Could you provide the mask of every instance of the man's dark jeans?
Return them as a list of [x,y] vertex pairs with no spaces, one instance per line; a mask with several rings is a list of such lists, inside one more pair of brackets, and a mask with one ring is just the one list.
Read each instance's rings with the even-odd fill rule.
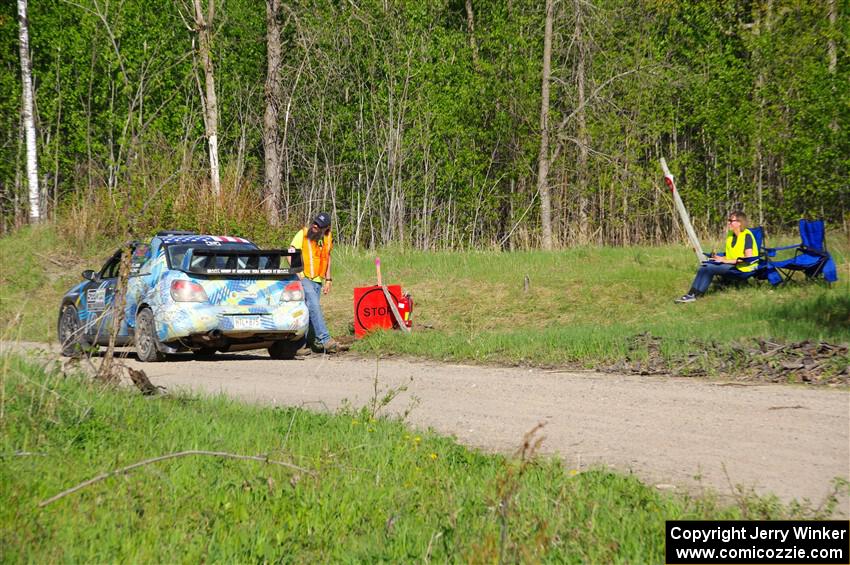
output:
[[704,294],[709,287],[715,275],[724,276],[730,276],[734,277],[739,273],[734,264],[725,264],[706,262],[698,270],[692,285],[691,291],[701,295]]

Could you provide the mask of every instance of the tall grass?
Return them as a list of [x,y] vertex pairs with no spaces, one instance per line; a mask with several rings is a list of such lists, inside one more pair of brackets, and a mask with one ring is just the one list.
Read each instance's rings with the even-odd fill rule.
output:
[[[831,285],[802,283],[772,288],[766,283],[722,290],[712,289],[705,298],[693,304],[677,305],[672,300],[686,291],[694,275],[693,255],[681,247],[579,248],[550,252],[422,252],[394,248],[380,251],[384,282],[399,284],[412,293],[414,301],[414,334],[378,333],[356,344],[355,349],[375,350],[442,359],[547,365],[573,364],[595,366],[624,358],[636,335],[647,332],[662,338],[662,352],[669,356],[680,355],[709,343],[724,344],[755,338],[850,343],[850,247],[845,243],[831,247],[839,266],[839,283]],[[97,268],[119,242],[102,240],[80,249],[56,227],[27,228],[0,240],[0,278],[0,327],[13,324],[12,334],[26,339],[55,340],[55,322],[60,294],[78,280],[82,268]],[[333,256],[334,289],[322,302],[333,334],[349,334],[353,320],[353,287],[375,284],[374,252],[338,247]],[[286,245],[294,230],[283,228],[266,237],[265,245]]]
[[[669,247],[607,248],[580,248],[554,252],[480,253],[421,253],[388,249],[381,253],[384,280],[403,284],[414,295],[415,334],[381,333],[367,339],[359,347],[446,359],[557,365],[565,363],[595,365],[623,358],[637,334],[647,332],[662,338],[662,351],[668,355],[682,354],[707,343],[725,344],[755,338],[850,342],[850,265],[847,245],[832,248],[840,270],[840,281],[830,286],[819,283],[788,284],[774,289],[765,283],[712,291],[695,304],[677,305],[672,300],[686,291],[695,273],[693,256],[684,249]],[[345,287],[374,284],[372,253],[350,251],[337,260],[335,279]],[[352,306],[348,292],[329,301],[330,318],[337,321],[335,331],[346,331],[342,323],[351,319]]]
[[[195,176],[187,174],[177,177],[163,169],[160,174],[150,173],[145,184],[133,184],[110,191],[104,190],[87,190],[68,197],[58,214],[57,228],[61,234],[78,248],[90,246],[106,239],[113,241],[127,236],[144,237],[163,229],[180,229],[193,230],[203,233],[224,233],[248,237],[261,242],[276,241],[280,231],[268,224],[261,197],[250,177],[239,177],[231,165],[223,170],[221,181],[221,191],[217,198],[212,193],[210,183],[202,174]],[[292,226],[298,225],[302,218],[292,218]]]
[[[337,414],[317,414],[294,408],[255,407],[228,400],[184,395],[144,398],[132,392],[96,386],[77,375],[50,371],[17,357],[1,356],[0,361],[0,481],[0,559],[4,562],[413,562],[496,562],[501,554],[510,562],[661,562],[665,519],[812,516],[810,508],[782,506],[773,499],[748,498],[746,504],[726,508],[712,497],[694,498],[661,494],[631,477],[598,470],[579,473],[562,468],[558,461],[530,457],[520,460],[471,451],[428,431],[409,430],[402,422],[372,417],[373,410],[353,408]],[[275,465],[211,457],[187,457],[148,465],[94,484],[40,508],[38,503],[91,477],[144,459],[185,450],[208,450],[281,459],[310,470],[314,475]]]

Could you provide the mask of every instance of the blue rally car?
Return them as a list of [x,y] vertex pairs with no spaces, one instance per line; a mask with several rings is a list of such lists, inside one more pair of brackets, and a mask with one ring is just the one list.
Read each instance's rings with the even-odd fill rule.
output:
[[[200,235],[189,232],[159,232],[149,243],[133,242],[129,247],[132,251],[123,319],[115,337],[117,345],[135,345],[139,360],[146,362],[162,361],[167,353],[191,351],[200,357],[209,357],[217,352],[267,348],[272,358],[291,359],[303,341],[309,319],[302,286],[297,274],[301,269],[300,251],[294,250],[262,250],[246,239],[227,236]],[[109,343],[115,312],[114,301],[122,256],[120,249],[98,271],[86,270],[82,275],[85,280],[66,293],[62,300],[58,323],[58,335],[64,355],[73,356],[84,350]]]

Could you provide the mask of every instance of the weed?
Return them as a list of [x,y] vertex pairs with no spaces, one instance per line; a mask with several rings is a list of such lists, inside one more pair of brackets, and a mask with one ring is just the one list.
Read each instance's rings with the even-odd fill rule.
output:
[[[559,461],[534,457],[540,443],[539,426],[526,436],[516,458],[481,454],[428,431],[412,430],[396,419],[370,418],[370,407],[336,414],[241,404],[225,398],[190,396],[177,392],[150,400],[131,390],[103,386],[88,378],[13,356],[0,356],[0,388],[5,391],[0,416],[0,478],[4,499],[0,509],[0,545],[4,561],[157,562],[195,561],[258,562],[414,562],[502,561],[507,562],[650,562],[663,560],[664,519],[733,519],[751,515],[769,518],[823,516],[833,508],[827,500],[821,507],[779,505],[775,500],[747,497],[744,505],[723,506],[711,495],[697,498],[659,493],[630,476],[594,469],[575,474],[566,472]],[[102,474],[104,478],[39,508],[38,503]],[[266,463],[266,455],[236,459],[220,455],[265,454],[308,471]]]

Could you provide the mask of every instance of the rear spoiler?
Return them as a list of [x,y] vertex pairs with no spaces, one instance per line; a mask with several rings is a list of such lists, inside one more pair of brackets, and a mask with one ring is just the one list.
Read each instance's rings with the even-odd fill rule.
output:
[[293,275],[302,271],[303,267],[300,249],[291,248],[286,250],[278,249],[267,250],[251,249],[237,249],[221,250],[201,248],[189,248],[184,255],[180,270],[188,274],[215,276],[225,275],[245,277],[275,277]]

